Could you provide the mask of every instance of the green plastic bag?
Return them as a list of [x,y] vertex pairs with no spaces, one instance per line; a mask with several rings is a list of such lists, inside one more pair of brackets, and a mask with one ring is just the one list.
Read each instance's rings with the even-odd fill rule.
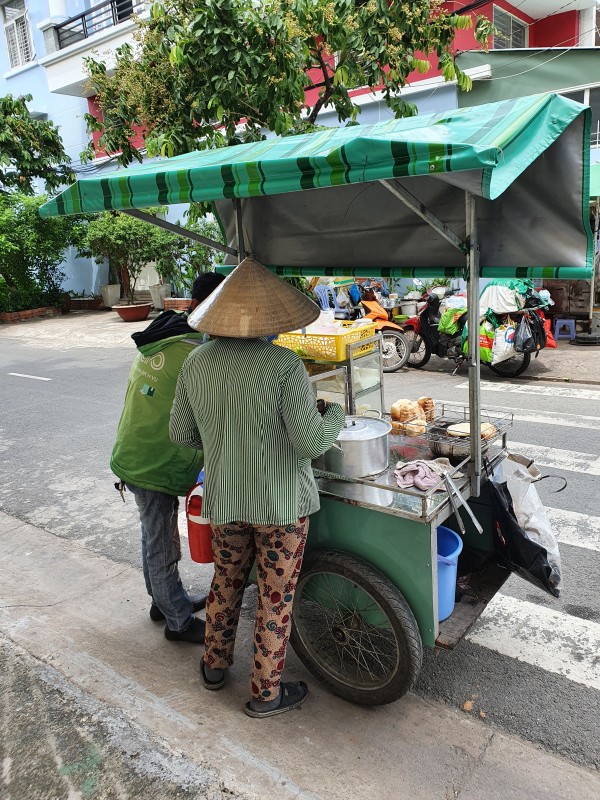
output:
[[458,309],[454,308],[448,308],[442,315],[438,324],[438,328],[439,332],[448,334],[449,335],[454,335],[458,330],[458,321],[462,315],[466,313],[467,309],[463,308]]
[[[483,363],[491,363],[492,359],[492,350],[495,334],[494,326],[488,321],[485,318],[480,324],[479,330],[480,360]],[[462,347],[464,355],[468,355],[468,324],[464,325],[462,337]]]

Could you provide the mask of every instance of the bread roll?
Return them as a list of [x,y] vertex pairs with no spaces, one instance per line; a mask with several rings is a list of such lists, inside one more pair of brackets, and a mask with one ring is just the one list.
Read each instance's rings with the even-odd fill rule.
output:
[[422,409],[425,415],[426,421],[429,422],[433,421],[435,416],[435,408],[433,399],[430,397],[424,396],[417,399],[417,403]]
[[390,412],[392,419],[397,421],[404,422],[425,416],[424,412],[420,405],[417,402],[406,399],[399,399],[391,407]]
[[392,429],[391,433],[397,435],[404,434],[406,426],[405,423],[400,422],[395,420],[391,420]]
[[417,421],[413,422],[410,422],[405,425],[405,434],[408,436],[414,437],[422,435],[426,432],[427,429],[425,421]]
[[493,438],[497,433],[497,428],[493,424],[489,423],[482,423],[481,428],[481,437],[486,440]]

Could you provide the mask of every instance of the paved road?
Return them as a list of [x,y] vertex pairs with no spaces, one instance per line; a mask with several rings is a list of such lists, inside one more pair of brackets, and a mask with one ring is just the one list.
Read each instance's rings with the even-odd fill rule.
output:
[[[600,390],[592,386],[561,386],[539,382],[497,382],[484,376],[482,405],[514,412],[515,420],[511,438],[515,449],[532,453],[545,474],[566,476],[569,482],[567,490],[554,495],[551,480],[540,483],[540,495],[551,511],[561,543],[565,589],[557,601],[517,578],[511,578],[503,591],[469,635],[453,653],[427,654],[416,693],[460,710],[468,700],[481,724],[516,733],[580,764],[600,768],[600,723],[597,712],[600,702],[600,602],[597,589],[600,573],[600,518],[597,505],[600,441]],[[116,562],[138,564],[137,519],[131,499],[124,506],[111,484],[113,479],[107,466],[133,351],[125,339],[116,346],[80,347],[78,340],[35,340],[35,326],[31,325],[31,336],[3,334],[0,346],[0,459],[3,479],[0,485],[0,509],[66,539],[73,539]],[[433,362],[428,372],[407,371],[386,377],[386,400],[430,394],[438,401],[467,402],[466,375],[451,376],[446,364]],[[183,562],[184,582],[192,588],[206,588],[208,573]]]
[[[581,763],[600,765],[600,723],[597,712],[600,702],[600,521],[598,502],[600,467],[600,387],[498,380],[483,372],[481,406],[515,414],[510,437],[513,450],[533,456],[545,475],[565,476],[569,486],[557,494],[561,481],[543,480],[537,489],[548,510],[560,543],[564,586],[558,600],[513,575],[464,641],[453,652],[436,655],[427,650],[417,692],[459,707],[472,700],[474,715],[482,711],[494,723]],[[409,371],[386,377],[386,402],[428,393],[439,402],[468,403],[466,370],[453,377],[448,362],[432,359],[431,372]]]

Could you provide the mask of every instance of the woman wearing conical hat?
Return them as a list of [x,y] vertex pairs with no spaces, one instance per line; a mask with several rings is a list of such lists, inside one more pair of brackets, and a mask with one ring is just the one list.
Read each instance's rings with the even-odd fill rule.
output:
[[251,684],[252,699],[243,706],[246,713],[254,717],[271,716],[301,705],[308,691],[305,682],[281,682],[290,629],[293,598],[301,565],[310,515],[319,509],[319,498],[310,462],[329,449],[336,439],[344,422],[344,410],[338,404],[326,404],[319,410],[304,366],[296,354],[263,338],[304,327],[319,316],[319,306],[251,258],[246,258],[188,319],[189,325],[210,335],[213,339],[191,355],[182,366],[171,415],[170,434],[175,443],[205,450],[204,515],[212,521],[215,571],[206,606],[206,650],[200,666],[204,687],[219,690],[225,683],[227,668],[232,665],[235,638],[245,585],[255,560],[258,588]]

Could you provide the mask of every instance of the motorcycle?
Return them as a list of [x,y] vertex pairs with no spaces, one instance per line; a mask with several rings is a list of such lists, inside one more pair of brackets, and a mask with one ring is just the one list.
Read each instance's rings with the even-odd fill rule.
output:
[[[467,320],[466,310],[456,321],[457,329],[452,335],[440,332],[438,328],[441,316],[440,307],[442,300],[457,293],[455,289],[440,287],[435,287],[423,294],[421,302],[425,304],[416,315],[404,321],[405,335],[412,340],[411,349],[407,365],[416,368],[423,368],[429,361],[432,354],[455,361],[456,367],[452,374],[456,373],[460,367],[467,360],[462,348],[462,333]],[[519,376],[529,367],[531,356],[530,352],[517,353],[511,358],[493,365],[486,364],[497,376],[513,378]],[[535,308],[527,308],[512,316],[528,314]]]
[[390,320],[387,312],[378,301],[372,289],[362,289],[361,296],[361,304],[366,310],[367,314],[361,310],[355,309],[355,313],[375,322],[377,332],[382,334],[382,367],[384,372],[396,372],[408,363],[411,352],[411,344],[405,336],[403,327]]

